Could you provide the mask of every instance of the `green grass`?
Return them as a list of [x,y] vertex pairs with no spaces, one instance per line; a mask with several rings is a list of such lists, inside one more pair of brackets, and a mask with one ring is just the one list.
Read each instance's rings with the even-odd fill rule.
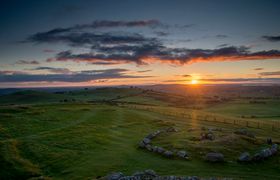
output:
[[[114,171],[120,171],[129,174],[139,170],[152,169],[163,175],[194,175],[206,177],[227,177],[253,179],[280,179],[279,155],[262,163],[246,165],[237,163],[236,159],[240,153],[246,150],[253,152],[263,147],[263,139],[270,137],[279,142],[280,138],[279,131],[256,129],[250,129],[256,133],[259,140],[254,144],[239,136],[232,134],[233,131],[240,127],[227,124],[199,121],[192,119],[172,117],[157,113],[105,105],[95,105],[84,103],[55,104],[14,106],[4,106],[0,107],[1,118],[0,123],[0,179],[23,179],[36,176],[43,176],[55,179],[88,179],[103,176]],[[180,132],[156,138],[154,143],[168,148],[185,149],[190,153],[192,159],[188,161],[176,159],[168,159],[144,150],[137,148],[138,142],[150,132],[174,125]],[[217,133],[218,141],[210,142],[193,141],[201,132],[201,127],[221,127],[225,131]],[[219,151],[224,152],[227,162],[223,164],[209,164],[202,159],[207,151]],[[189,132],[190,127],[196,130]]]
[[222,104],[215,105],[205,109],[207,110],[205,111],[226,115],[238,117],[244,116],[245,118],[266,119],[276,120],[280,120],[280,100],[265,100],[266,104],[251,104],[247,101],[242,100],[244,101],[239,101],[229,102]]

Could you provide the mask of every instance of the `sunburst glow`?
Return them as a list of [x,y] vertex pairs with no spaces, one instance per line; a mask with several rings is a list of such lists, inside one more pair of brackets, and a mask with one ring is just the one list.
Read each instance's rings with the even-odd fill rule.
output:
[[194,79],[192,81],[191,79],[191,84],[198,84],[199,83],[198,80]]

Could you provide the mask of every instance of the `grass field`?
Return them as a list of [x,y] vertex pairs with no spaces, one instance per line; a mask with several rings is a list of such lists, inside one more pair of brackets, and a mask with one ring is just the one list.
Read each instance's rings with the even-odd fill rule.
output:
[[[94,92],[77,92],[71,95],[67,94],[54,94],[54,100],[47,95],[37,97],[47,99],[43,102],[37,99],[25,101],[24,96],[16,95],[21,97],[11,102],[5,99],[12,96],[2,98],[0,109],[0,179],[25,179],[43,176],[50,179],[90,179],[105,175],[111,172],[118,171],[128,174],[141,170],[152,169],[162,175],[193,175],[203,177],[230,177],[238,179],[280,179],[279,155],[260,163],[242,164],[236,162],[237,157],[244,151],[254,153],[265,147],[265,139],[270,137],[276,142],[280,142],[279,130],[248,128],[248,130],[256,134],[256,140],[234,134],[233,132],[241,127],[237,125],[210,122],[184,117],[170,116],[154,112],[117,106],[106,103],[95,103],[83,102],[83,100],[93,100],[116,99],[120,101],[132,103],[138,102],[146,104],[159,105],[166,108],[170,101],[166,102],[146,95],[142,99],[139,95],[142,91],[138,89],[132,90],[127,89],[121,90],[109,89],[98,94]],[[167,127],[176,127],[179,132],[158,137],[154,140],[155,144],[171,149],[183,149],[189,152],[191,159],[187,161],[178,159],[168,159],[137,147],[139,141],[149,133]],[[230,116],[238,116],[245,113],[250,114],[256,109],[261,116],[269,112],[265,110],[259,112],[256,105],[251,109],[246,106],[231,105],[217,105],[205,110],[204,112],[219,113]],[[204,156],[209,150],[224,153],[226,162],[221,164],[212,164],[204,161]],[[215,132],[216,140],[212,141],[199,141],[202,126],[208,128],[219,127],[223,131]],[[280,102],[270,102],[274,103],[268,114],[278,114],[277,108]],[[62,103],[58,101],[66,98],[70,99],[75,96],[76,102]],[[189,109],[185,109],[187,113],[199,112]],[[22,102],[17,105],[8,105],[14,103],[18,101]],[[28,97],[35,94],[29,92]],[[274,118],[265,119],[269,121]]]

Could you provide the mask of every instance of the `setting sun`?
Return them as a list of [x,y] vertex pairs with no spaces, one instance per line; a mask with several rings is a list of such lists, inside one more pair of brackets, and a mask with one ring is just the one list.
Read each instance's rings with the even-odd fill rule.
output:
[[194,79],[192,81],[191,79],[191,84],[198,84],[198,80]]

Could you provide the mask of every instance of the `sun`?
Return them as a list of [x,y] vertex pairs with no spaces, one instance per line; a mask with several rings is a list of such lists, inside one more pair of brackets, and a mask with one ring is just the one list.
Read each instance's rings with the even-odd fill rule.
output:
[[199,83],[198,80],[194,79],[192,81],[191,79],[191,84],[198,84]]

